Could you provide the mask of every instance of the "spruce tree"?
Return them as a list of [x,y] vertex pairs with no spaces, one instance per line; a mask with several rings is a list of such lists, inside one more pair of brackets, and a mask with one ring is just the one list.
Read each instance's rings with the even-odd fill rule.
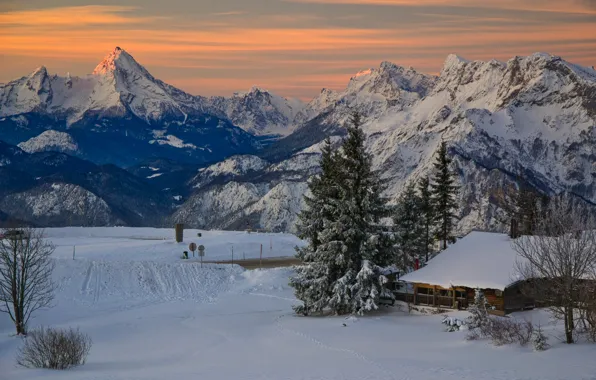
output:
[[321,168],[321,173],[311,178],[308,184],[309,194],[304,195],[305,208],[303,208],[298,216],[297,229],[297,236],[302,239],[309,241],[313,252],[317,249],[319,242],[318,236],[323,227],[323,222],[324,218],[331,211],[328,207],[328,198],[337,198],[338,191],[335,182],[336,170],[335,172],[337,154],[334,152],[330,138],[326,138],[323,144],[320,164]]
[[404,273],[409,272],[414,266],[415,259],[420,259],[426,255],[427,249],[425,246],[425,229],[423,215],[421,211],[421,200],[417,194],[413,183],[405,187],[405,189],[398,201],[393,217],[394,230],[396,254],[396,266]]
[[442,141],[434,167],[434,171],[433,180],[431,184],[431,191],[434,208],[436,225],[436,229],[435,233],[438,240],[441,241],[443,250],[447,248],[447,243],[453,240],[452,232],[454,225],[455,212],[458,207],[456,199],[457,186],[456,188],[454,177],[450,167],[452,160],[447,153],[446,143]]
[[434,208],[430,186],[430,181],[428,177],[422,177],[418,183],[418,194],[419,204],[418,208],[420,213],[421,222],[423,231],[422,232],[423,245],[424,247],[425,262],[428,262],[429,258],[429,253],[431,252],[433,241],[433,229],[435,218]]
[[334,289],[331,304],[338,312],[344,311],[345,299],[344,294],[350,293],[351,312],[359,313],[377,308],[378,298],[385,292],[382,285],[384,277],[378,269],[391,264],[393,255],[389,240],[381,225],[381,219],[389,216],[388,200],[382,196],[384,185],[378,172],[372,169],[372,158],[365,148],[365,136],[360,127],[361,123],[358,113],[351,116],[351,124],[348,128],[348,135],[343,143],[338,168],[340,178],[341,208],[336,228],[343,245],[340,259],[345,269],[344,275]]
[[299,215],[299,219],[297,224],[298,236],[309,243],[305,246],[297,249],[297,257],[302,261],[302,265],[295,268],[296,273],[290,280],[290,286],[294,287],[296,297],[304,303],[294,307],[295,311],[305,315],[322,310],[327,307],[333,281],[332,274],[339,272],[335,269],[334,256],[324,249],[320,249],[321,234],[335,217],[339,193],[337,185],[337,175],[336,166],[337,154],[333,151],[330,139],[326,139],[322,149],[321,164],[321,173],[310,180],[308,185],[310,194],[304,196],[305,206]]
[[322,159],[322,173],[316,180],[311,182],[311,194],[307,200],[308,210],[301,215],[299,231],[309,242],[308,246],[300,250],[298,254],[304,264],[298,267],[290,283],[295,289],[297,298],[304,302],[294,310],[305,314],[328,309],[337,314],[360,313],[377,308],[378,298],[388,294],[383,285],[387,279],[382,275],[380,266],[389,265],[392,260],[390,240],[380,224],[382,218],[388,216],[387,200],[381,196],[384,187],[378,173],[372,169],[372,161],[364,146],[365,136],[360,129],[360,118],[354,114],[351,119],[352,125],[348,126],[348,135],[342,144],[341,153],[332,155],[330,148],[325,150]]
[[524,235],[533,235],[536,233],[536,229],[542,217],[542,209],[545,209],[548,204],[548,198],[543,197],[523,178],[519,178],[517,182],[518,188],[514,200],[514,219],[518,221],[519,234]]

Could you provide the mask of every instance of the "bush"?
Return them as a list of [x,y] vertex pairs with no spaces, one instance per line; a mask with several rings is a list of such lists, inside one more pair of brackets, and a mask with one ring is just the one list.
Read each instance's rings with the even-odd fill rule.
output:
[[544,334],[540,326],[540,324],[537,329],[535,329],[533,334],[532,341],[534,349],[534,350],[538,351],[542,351],[547,350],[550,346],[547,342],[548,339]]
[[42,327],[29,333],[24,339],[24,344],[19,350],[17,356],[17,364],[25,367],[32,368],[67,369],[76,366],[84,364],[91,348],[92,342],[89,336],[71,328],[67,330]]
[[500,317],[493,318],[490,318],[491,322],[484,327],[483,335],[489,337],[495,345],[500,346],[500,345],[518,343],[522,346],[526,345],[531,341],[534,329],[534,328],[531,322],[527,321],[520,322],[513,319]]
[[466,329],[466,322],[454,317],[444,316],[442,322],[444,324],[447,326],[446,331],[450,332],[459,331],[465,329]]

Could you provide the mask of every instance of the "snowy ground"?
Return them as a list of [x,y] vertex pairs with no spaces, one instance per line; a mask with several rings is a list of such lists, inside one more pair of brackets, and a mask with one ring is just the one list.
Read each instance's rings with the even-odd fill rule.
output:
[[[294,315],[289,307],[296,302],[287,284],[290,269],[244,271],[237,266],[207,265],[201,269],[199,265],[165,260],[157,254],[154,259],[141,260],[138,252],[125,255],[113,245],[103,253],[89,253],[91,260],[82,255],[75,260],[59,252],[55,276],[60,287],[54,308],[39,312],[31,325],[77,326],[92,336],[94,343],[87,365],[65,372],[23,369],[14,366],[14,354],[21,338],[12,336],[13,330],[7,317],[0,314],[0,379],[75,379],[79,380],[162,379],[345,379],[451,380],[460,379],[486,380],[545,379],[594,379],[596,346],[585,344],[567,346],[550,337],[551,349],[540,353],[516,346],[494,347],[485,342],[466,342],[464,332],[444,333],[440,315],[410,315],[392,308],[361,318],[328,317],[324,318],[305,318]],[[515,315],[548,324],[548,320],[543,312],[533,311]],[[50,230],[51,239],[76,239],[73,231],[64,231],[65,238]],[[556,334],[556,328],[548,325],[549,334]],[[82,230],[79,241],[83,242],[86,233]]]
[[[249,258],[259,258],[261,244],[263,248],[263,257],[273,257],[294,256],[295,252],[294,246],[305,244],[293,234],[279,233],[249,233],[242,231],[211,231],[188,229],[184,230],[184,243],[175,243],[173,229],[114,227],[95,227],[91,228],[73,227],[65,228],[49,228],[44,231],[49,240],[56,246],[55,257],[60,258],[72,258],[74,246],[75,252],[75,257],[96,260],[123,260],[130,261],[134,260],[169,261],[178,262],[183,251],[187,250],[190,242],[205,246],[205,261],[232,260],[232,247],[234,251],[234,259]],[[200,232],[202,237],[196,236]],[[191,259],[193,254],[189,252]]]

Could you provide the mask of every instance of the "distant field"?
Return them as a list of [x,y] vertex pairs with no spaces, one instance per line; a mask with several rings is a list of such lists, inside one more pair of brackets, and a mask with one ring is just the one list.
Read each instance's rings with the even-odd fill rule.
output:
[[[174,229],[162,228],[97,227],[90,228],[77,227],[68,227],[64,228],[49,228],[44,231],[46,236],[56,247],[55,258],[72,258],[74,249],[76,258],[96,260],[169,261],[180,261],[184,250],[189,251],[189,258],[193,257],[188,248],[190,242],[205,246],[205,261],[232,261],[232,252],[235,260],[240,258],[249,259],[259,259],[262,245],[262,258],[277,257],[289,257],[295,255],[295,247],[305,244],[294,235],[283,233],[262,233],[239,231],[210,231],[191,229],[184,230],[184,243],[176,243],[174,239]],[[197,253],[194,258],[199,258]],[[198,237],[199,232],[202,236]]]

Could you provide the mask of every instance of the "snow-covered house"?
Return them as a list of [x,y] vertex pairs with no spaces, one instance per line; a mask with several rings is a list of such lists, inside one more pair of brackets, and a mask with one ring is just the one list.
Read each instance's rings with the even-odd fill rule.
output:
[[412,294],[397,294],[398,299],[403,298],[418,304],[457,308],[465,308],[474,297],[475,288],[482,289],[488,301],[494,308],[497,313],[505,313],[533,306],[534,300],[523,295],[520,289],[522,282],[516,273],[516,262],[521,259],[511,245],[511,238],[505,234],[473,231],[430,260],[427,265],[420,269],[402,276],[401,281],[412,284],[413,290]]

